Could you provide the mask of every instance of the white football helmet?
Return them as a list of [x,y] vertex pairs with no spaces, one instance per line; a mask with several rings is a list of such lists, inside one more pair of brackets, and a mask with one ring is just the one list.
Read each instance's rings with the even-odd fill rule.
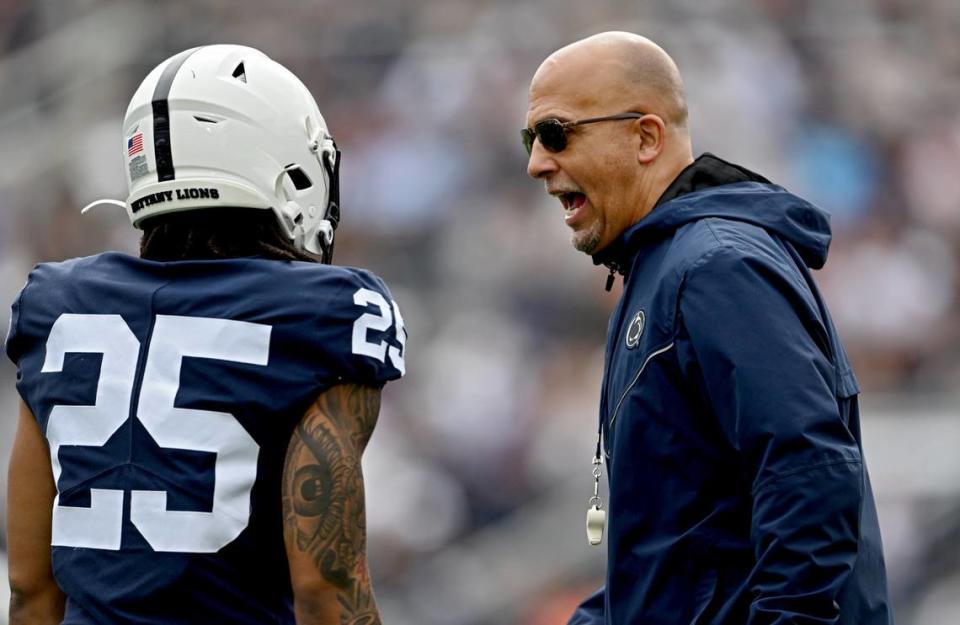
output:
[[331,261],[334,233],[339,221],[339,152],[313,97],[296,75],[254,48],[235,45],[210,45],[187,50],[164,61],[144,79],[132,99],[125,115],[123,131],[129,195],[125,205],[132,224],[138,228],[145,219],[167,213],[213,207],[237,207],[272,210],[283,230],[295,245]]

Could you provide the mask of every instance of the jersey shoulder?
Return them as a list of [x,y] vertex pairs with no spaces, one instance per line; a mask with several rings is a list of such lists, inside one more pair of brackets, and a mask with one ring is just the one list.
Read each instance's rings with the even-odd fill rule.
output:
[[[4,350],[15,364],[27,346],[24,338],[24,315],[29,316],[31,312],[37,313],[64,299],[66,288],[74,283],[77,275],[85,272],[79,268],[102,262],[101,255],[69,259],[64,261],[43,263],[37,264],[28,275],[25,282],[12,303],[9,326],[4,342]],[[27,325],[31,319],[26,319]]]
[[385,282],[378,276],[368,270],[356,267],[325,265],[303,262],[286,263],[278,268],[289,276],[288,287],[301,292],[308,301],[329,305],[339,303],[339,299],[351,300],[357,291],[363,289],[376,292],[385,298],[393,299]]
[[400,308],[383,280],[372,272],[361,268],[294,262],[267,268],[271,273],[267,278],[282,285],[282,302],[276,303],[289,313],[288,318],[303,318],[308,322],[298,328],[298,338],[324,354],[324,360],[330,364],[328,371],[335,380],[380,385],[404,375],[407,333]]

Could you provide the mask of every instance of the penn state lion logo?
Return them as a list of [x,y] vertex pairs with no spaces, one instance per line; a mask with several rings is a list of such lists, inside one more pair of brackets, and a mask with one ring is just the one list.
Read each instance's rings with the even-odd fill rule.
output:
[[636,347],[643,332],[645,325],[645,315],[643,310],[638,311],[629,324],[625,339],[626,346],[628,349],[632,349]]

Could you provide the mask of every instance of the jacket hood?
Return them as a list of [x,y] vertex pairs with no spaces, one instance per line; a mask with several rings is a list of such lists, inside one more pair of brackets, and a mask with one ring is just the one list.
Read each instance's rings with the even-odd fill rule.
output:
[[664,237],[687,223],[708,218],[719,218],[742,221],[761,227],[789,243],[810,268],[819,269],[825,264],[831,237],[828,213],[757,174],[707,153],[701,156],[681,173],[664,193],[651,213],[623,233],[621,237],[593,257],[595,264],[603,264],[621,273],[630,266],[633,257],[643,243]]

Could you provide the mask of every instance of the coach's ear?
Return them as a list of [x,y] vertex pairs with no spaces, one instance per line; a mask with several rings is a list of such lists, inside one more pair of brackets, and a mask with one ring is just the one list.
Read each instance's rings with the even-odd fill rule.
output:
[[642,165],[647,165],[653,162],[663,150],[665,138],[665,124],[660,116],[653,114],[647,114],[631,122],[631,128],[636,136],[636,146],[637,162]]

